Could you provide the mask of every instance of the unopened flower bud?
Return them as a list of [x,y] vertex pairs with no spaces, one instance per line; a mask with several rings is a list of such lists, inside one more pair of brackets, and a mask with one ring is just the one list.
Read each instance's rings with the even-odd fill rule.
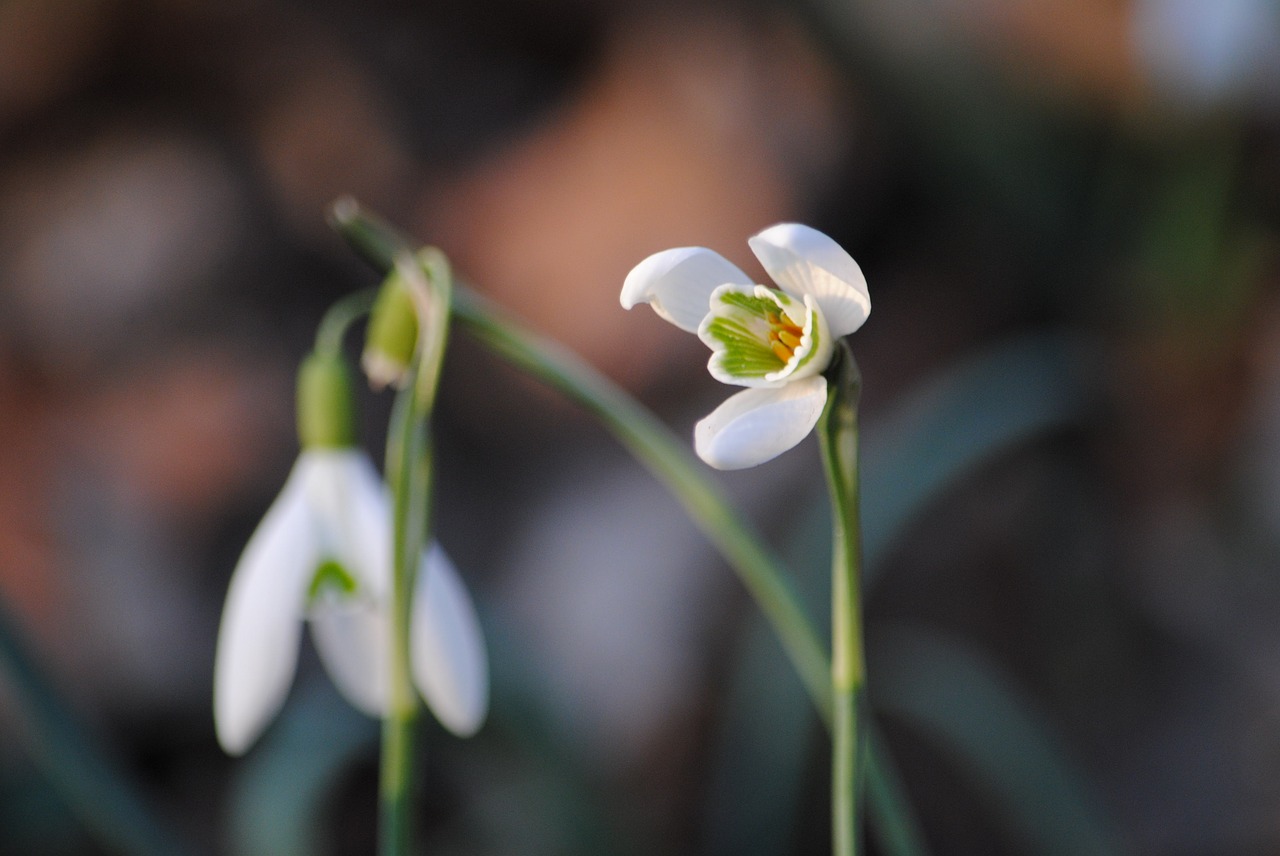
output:
[[361,361],[362,367],[371,385],[377,390],[389,385],[399,388],[405,384],[413,358],[418,336],[418,320],[412,298],[400,274],[393,272],[385,281],[372,308],[366,335],[366,342]]

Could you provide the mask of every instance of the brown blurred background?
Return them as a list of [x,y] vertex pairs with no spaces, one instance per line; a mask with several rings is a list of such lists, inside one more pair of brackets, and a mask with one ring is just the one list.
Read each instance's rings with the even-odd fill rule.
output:
[[[246,761],[223,759],[214,741],[209,701],[214,633],[231,566],[294,456],[292,374],[329,302],[376,279],[324,224],[327,203],[347,192],[448,254],[462,277],[635,392],[683,434],[725,394],[703,371],[704,347],[645,312],[623,313],[616,296],[629,267],[659,248],[707,245],[761,276],[744,239],[777,220],[800,219],[828,232],[855,255],[869,279],[876,312],[853,342],[865,379],[866,456],[890,492],[922,475],[927,460],[890,454],[964,367],[1022,336],[1067,335],[1079,350],[1067,373],[1085,401],[1047,429],[1018,437],[926,503],[876,559],[881,581],[867,602],[874,705],[880,663],[888,700],[881,723],[935,854],[1049,853],[1001,809],[978,771],[910,716],[895,716],[895,640],[924,632],[978,652],[1059,748],[1121,852],[1152,854],[1280,853],[1280,143],[1280,7],[1267,0],[838,0],[712,2],[223,0],[3,0],[0,4],[0,593],[76,713],[194,853],[372,853],[375,730],[336,702],[309,653],[284,719]],[[494,722],[470,744],[431,731],[424,745],[423,853],[825,853],[825,743],[790,678],[753,665],[754,610],[740,587],[660,488],[582,415],[459,337],[448,361],[440,414],[439,534],[483,604],[496,670]],[[0,746],[0,853],[110,853],[17,732]],[[812,443],[770,465],[722,481],[775,544],[796,546],[822,497]],[[1000,380],[1018,367],[998,362],[941,435],[944,446],[1029,400]],[[366,394],[366,442],[379,455],[388,402]],[[1068,831],[1056,853],[1091,852]],[[1048,373],[1030,388],[1059,390],[1063,376]],[[995,756],[1003,728],[982,735]]]

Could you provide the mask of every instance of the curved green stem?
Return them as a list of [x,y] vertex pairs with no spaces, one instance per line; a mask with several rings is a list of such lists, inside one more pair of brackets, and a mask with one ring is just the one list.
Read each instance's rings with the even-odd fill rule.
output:
[[833,541],[832,589],[832,664],[833,706],[832,751],[833,853],[837,856],[855,856],[858,850],[861,784],[860,769],[865,760],[865,717],[858,716],[866,680],[862,641],[860,590],[861,542],[860,538],[857,441],[857,406],[861,379],[847,344],[841,343],[832,366],[828,371],[828,400],[818,426],[832,509]]
[[420,708],[410,672],[409,645],[413,590],[423,549],[428,541],[432,479],[432,468],[429,423],[447,340],[452,281],[448,268],[441,256],[424,253],[417,258],[398,254],[395,265],[418,310],[420,333],[414,361],[410,368],[409,381],[397,395],[389,428],[385,470],[393,495],[393,570],[389,662],[390,678],[388,711],[383,723],[382,760],[380,780],[380,852],[385,856],[407,856],[410,850],[414,728]]
[[[803,683],[822,721],[831,728],[834,706],[830,663],[818,636],[781,569],[781,562],[763,545],[707,475],[705,466],[693,456],[687,441],[676,437],[668,427],[611,381],[564,347],[521,328],[492,304],[459,284],[455,286],[452,312],[470,334],[509,362],[558,390],[597,417],[624,447],[671,491],[705,535],[733,567],[771,625]],[[352,198],[337,201],[330,211],[333,225],[350,244],[377,268],[386,271],[409,244],[392,227],[362,209]],[[896,777],[891,759],[872,745],[875,767],[886,774],[871,777],[869,796],[874,805],[873,820],[892,819],[896,827],[916,829],[915,821]],[[919,831],[913,834],[883,837],[885,843],[902,845],[900,849],[885,851],[896,856],[917,856],[925,852]]]
[[371,310],[377,290],[365,289],[348,295],[334,303],[326,312],[317,328],[315,351],[327,355],[337,354],[341,352],[343,338],[352,324]]

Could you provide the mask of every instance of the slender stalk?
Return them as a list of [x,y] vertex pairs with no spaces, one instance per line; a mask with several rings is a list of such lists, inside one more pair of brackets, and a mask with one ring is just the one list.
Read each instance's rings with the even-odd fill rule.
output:
[[409,824],[413,780],[412,775],[413,738],[417,709],[408,663],[409,604],[415,563],[425,537],[421,530],[419,507],[422,501],[424,475],[415,463],[424,459],[425,433],[416,417],[413,392],[410,387],[397,395],[390,424],[385,469],[393,496],[393,566],[389,658],[389,704],[382,728],[380,783],[380,821],[379,852],[384,856],[407,856],[411,835]]
[[370,288],[353,293],[337,301],[326,311],[317,329],[315,349],[318,353],[335,354],[341,351],[343,338],[352,324],[370,311],[377,292]]
[[831,501],[833,530],[832,597],[832,670],[833,700],[832,755],[833,855],[854,856],[858,853],[861,800],[861,767],[865,762],[865,721],[859,714],[865,680],[859,591],[861,555],[859,508],[857,439],[857,405],[861,379],[848,347],[842,342],[832,366],[828,371],[828,401],[818,427]]
[[[413,732],[417,711],[408,660],[410,586],[416,566],[411,559],[419,554],[426,534],[420,531],[426,516],[419,509],[429,488],[429,475],[418,471],[424,462],[425,431],[412,393],[397,397],[390,422],[385,465],[388,481],[393,491],[393,586],[391,608],[389,659],[389,708],[383,723],[382,758],[380,781],[380,849],[385,856],[402,856],[409,852],[412,782]],[[318,327],[315,348],[318,353],[338,354],[349,327],[371,310],[378,291],[367,288],[337,301],[324,315]]]
[[[615,384],[563,346],[521,328],[493,304],[456,283],[451,307],[455,318],[471,335],[517,367],[558,390],[600,419],[613,436],[677,498],[693,521],[732,566],[771,625],[826,727],[832,727],[834,704],[830,661],[778,560],[760,541],[706,474],[705,466],[692,455],[689,445]],[[888,754],[871,745],[875,768],[885,774],[871,777],[868,797],[876,808],[871,818],[912,833],[881,836],[889,856],[919,856],[927,851]],[[353,247],[379,269],[386,271],[409,244],[392,227],[364,210],[351,198],[342,198],[330,209],[333,225]]]
[[414,361],[409,370],[409,380],[397,395],[390,424],[385,468],[393,496],[393,570],[389,659],[389,708],[383,723],[382,760],[380,783],[380,853],[384,856],[407,856],[410,850],[414,733],[420,707],[411,677],[409,647],[412,598],[421,556],[429,536],[430,502],[433,475],[429,423],[447,340],[451,283],[448,268],[438,254],[417,259],[400,254],[395,265],[414,299],[420,331]]

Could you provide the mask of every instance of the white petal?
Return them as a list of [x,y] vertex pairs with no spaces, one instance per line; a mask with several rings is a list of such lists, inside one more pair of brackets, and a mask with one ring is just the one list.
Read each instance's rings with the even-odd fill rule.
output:
[[383,602],[359,598],[326,600],[323,596],[312,608],[310,617],[312,637],[321,658],[334,683],[351,704],[369,716],[381,718],[387,710],[389,665],[387,654],[390,632],[387,612]]
[[810,433],[820,416],[826,401],[826,379],[819,375],[790,383],[780,388],[751,388],[733,395],[695,426],[695,447],[698,455],[708,464],[722,470],[740,469],[759,465],[794,447]]
[[831,334],[838,338],[853,332],[865,322],[872,309],[865,278],[856,262],[842,247],[823,233],[804,225],[784,223],[769,228],[749,239],[750,246],[768,273],[781,288],[796,296],[813,294],[826,318]]
[[228,754],[238,755],[246,751],[284,704],[296,667],[306,593],[318,559],[314,523],[307,501],[303,468],[297,464],[281,492],[250,539],[232,575],[218,637],[214,668],[214,719],[219,742]]
[[414,597],[411,631],[411,666],[414,680],[427,703],[442,724],[458,736],[469,736],[478,730],[487,715],[489,691],[488,661],[479,623],[473,604],[453,565],[438,545],[433,545],[424,559]]
[[713,251],[698,247],[666,250],[650,256],[637,265],[626,277],[620,297],[622,308],[629,309],[638,303],[648,302],[659,316],[687,332],[696,333],[700,323],[708,313],[711,293],[719,286],[727,284],[751,285],[751,279],[732,263]]
[[308,496],[317,516],[325,555],[338,561],[354,578],[358,587],[354,597],[344,598],[323,593],[310,612],[313,641],[334,683],[353,706],[370,716],[381,717],[387,710],[389,622],[385,604],[391,587],[392,531],[390,504],[385,485],[368,455],[361,448],[311,450],[304,453]]
[[303,453],[299,461],[305,472],[308,497],[317,516],[323,549],[354,575],[364,594],[380,600],[390,589],[392,553],[391,548],[392,532],[390,502],[384,482],[363,449],[314,449]]

